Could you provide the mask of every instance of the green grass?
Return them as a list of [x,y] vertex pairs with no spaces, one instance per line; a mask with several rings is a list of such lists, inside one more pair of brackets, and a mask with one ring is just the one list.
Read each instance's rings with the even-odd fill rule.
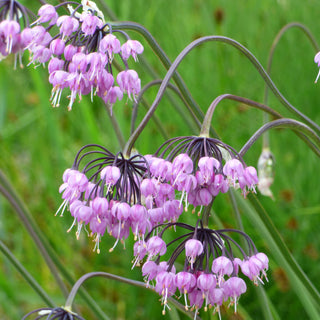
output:
[[[31,67],[13,71],[13,59],[9,58],[0,62],[0,167],[13,184],[64,265],[75,279],[87,272],[102,270],[141,281],[141,270],[130,271],[132,238],[128,239],[125,252],[120,244],[111,255],[108,251],[114,240],[105,236],[102,242],[100,256],[92,252],[93,245],[84,232],[78,242],[73,233],[66,233],[73,220],[67,214],[62,218],[53,216],[61,201],[58,191],[63,171],[71,166],[75,155],[80,147],[89,143],[99,143],[116,153],[119,148],[108,117],[102,105],[96,97],[93,103],[86,97],[69,112],[64,106],[68,101],[63,99],[60,108],[53,109],[49,102],[51,88],[47,82],[47,73],[40,66],[36,71]],[[248,47],[265,67],[269,49],[276,34],[287,22],[298,21],[304,23],[317,37],[320,32],[316,1],[280,0],[248,1],[165,1],[136,1],[109,1],[108,4],[120,20],[132,20],[145,26],[155,37],[172,61],[187,44],[198,37],[213,34],[231,37]],[[293,133],[286,130],[271,131],[271,147],[276,159],[276,172],[273,190],[275,201],[258,196],[293,255],[316,287],[320,287],[318,272],[320,241],[318,227],[320,220],[318,159]],[[264,82],[246,58],[233,48],[219,43],[207,43],[192,51],[178,69],[194,98],[204,112],[216,96],[227,92],[263,102]],[[319,86],[313,83],[318,70],[313,62],[314,50],[300,30],[292,29],[283,38],[276,50],[271,76],[274,82],[290,102],[316,122],[320,123],[319,105],[320,101]],[[111,319],[156,319],[161,317],[161,307],[157,295],[108,280],[92,280],[86,286],[87,290]],[[15,213],[4,199],[0,197],[0,237],[58,305],[63,305],[64,299],[43,259]],[[243,211],[242,216],[246,232],[252,237],[261,251],[266,251],[271,259],[269,275],[270,281],[266,286],[266,291],[281,319],[307,318],[307,314],[293,290],[294,284],[288,281],[288,276],[269,250],[268,244]],[[212,125],[225,142],[239,149],[262,123],[262,113],[227,100],[219,105],[214,115]],[[0,319],[18,319],[27,312],[43,305],[41,301],[12,267],[4,256],[0,255]],[[156,113],[170,136],[198,134],[184,123],[165,96]],[[164,141],[152,120],[135,145],[142,154],[152,153]],[[113,110],[127,139],[129,134],[132,101],[117,103]],[[253,319],[260,319],[262,312],[252,285],[241,299],[241,304]],[[228,196],[216,198],[214,209],[225,224],[235,225]],[[145,57],[163,78],[166,72],[149,47],[145,44]],[[261,141],[258,141],[245,157],[247,164],[255,165],[261,150]],[[268,105],[290,117],[290,115],[271,94]],[[91,319],[95,319],[80,298],[76,298],[77,306]],[[151,78],[138,66],[143,86]],[[147,101],[151,103],[157,91],[153,89],[146,94]],[[139,108],[138,119],[142,119],[145,109]],[[220,23],[216,17],[218,11],[222,16]],[[35,9],[37,2],[28,0]],[[139,36],[130,33],[134,37],[146,42]],[[204,315],[202,319],[210,319],[209,315]],[[168,313],[163,319],[171,319]]]

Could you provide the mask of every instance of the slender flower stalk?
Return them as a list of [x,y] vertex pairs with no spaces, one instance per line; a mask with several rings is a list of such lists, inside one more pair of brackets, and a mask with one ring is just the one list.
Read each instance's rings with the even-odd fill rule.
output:
[[[104,272],[91,272],[86,274],[79,278],[72,288],[68,296],[64,307],[52,308],[40,308],[32,311],[25,315],[21,320],[27,320],[29,316],[36,314],[38,319],[44,318],[48,320],[53,319],[67,320],[65,319],[73,320],[84,320],[84,318],[77,314],[72,311],[72,306],[77,293],[84,282],[92,278],[104,278],[114,280],[137,287],[146,288],[146,286],[144,282],[137,281],[126,278],[112,274]],[[189,317],[193,316],[192,312],[185,310],[183,306],[178,302],[170,297],[169,302],[184,313],[188,315]],[[146,289],[153,290],[151,286]],[[201,319],[195,316],[194,319]]]
[[130,138],[125,146],[124,153],[128,155],[138,137],[152,116],[156,109],[172,76],[173,76],[178,66],[189,52],[200,44],[207,42],[214,41],[226,43],[234,47],[246,56],[255,67],[277,98],[287,109],[298,117],[303,120],[312,127],[315,131],[320,132],[320,127],[313,121],[289,103],[276,87],[271,79],[260,63],[250,51],[242,45],[233,39],[221,36],[206,36],[198,39],[189,44],[177,57],[170,67],[160,87],[152,105],[142,121]]
[[251,106],[263,111],[268,114],[271,115],[276,118],[281,118],[282,116],[277,112],[272,109],[266,105],[257,102],[249,99],[230,94],[223,94],[225,95],[221,95],[214,99],[214,100],[209,107],[207,111],[201,127],[200,136],[202,136],[209,137],[209,133],[212,120],[213,114],[217,106],[222,100],[227,99],[243,103],[249,106]]
[[298,131],[312,140],[314,144],[312,150],[320,157],[320,138],[317,133],[308,126],[301,122],[291,119],[287,119],[283,118],[276,120],[267,123],[257,130],[255,134],[249,139],[239,152],[240,156],[244,156],[245,154],[255,142],[263,133],[272,128],[289,128],[295,131]]

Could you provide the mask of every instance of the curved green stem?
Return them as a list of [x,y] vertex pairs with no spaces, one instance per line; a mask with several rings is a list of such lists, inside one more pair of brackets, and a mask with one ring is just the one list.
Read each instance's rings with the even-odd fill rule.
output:
[[120,147],[121,149],[123,148],[125,144],[125,140],[122,132],[118,122],[114,114],[112,114],[112,112],[108,104],[105,104],[106,110],[110,120],[115,133]]
[[224,94],[219,96],[212,102],[207,111],[201,127],[200,135],[203,136],[209,137],[209,132],[212,120],[213,112],[214,114],[215,109],[220,102],[225,99],[233,100],[256,108],[266,112],[267,113],[277,118],[281,118],[282,116],[280,114],[269,107],[265,105],[249,99],[230,94]]
[[[65,309],[70,310],[72,310],[72,305],[75,297],[79,289],[85,281],[91,278],[96,277],[101,277],[114,280],[131,285],[142,288],[151,290],[155,289],[151,286],[146,288],[146,283],[134,280],[133,280],[112,274],[104,272],[92,272],[84,275],[80,278],[77,280],[69,294],[65,304]],[[194,316],[194,313],[190,311],[186,311],[184,306],[180,303],[171,297],[167,299],[178,309],[185,314],[191,318],[195,317]],[[202,320],[198,317],[195,318],[200,320]]]
[[208,228],[209,226],[209,218],[211,214],[211,211],[212,207],[215,197],[213,197],[213,198],[209,205],[207,207],[206,205],[203,211],[202,218],[202,220],[201,218],[204,228]]
[[291,119],[282,118],[282,119],[275,120],[267,123],[257,130],[242,148],[239,152],[240,155],[243,156],[261,135],[268,130],[272,128],[289,128],[293,130],[301,133],[314,141],[316,149],[312,150],[320,157],[320,138],[310,127],[303,123],[295,120]]
[[[142,97],[147,90],[152,87],[157,85],[161,85],[162,80],[161,79],[157,79],[150,82],[141,89],[137,98],[133,105],[133,108],[131,122],[131,135],[134,131],[136,118],[137,116],[138,106]],[[178,96],[184,104],[189,110],[189,111],[192,115],[192,118],[195,122],[198,127],[202,127],[200,122],[189,107],[189,106],[177,87],[170,83],[169,82],[168,87],[168,88],[178,95]],[[189,119],[185,114],[182,109],[178,108],[178,106],[176,106],[176,108],[183,119],[188,125],[189,127],[193,127],[193,126]]]
[[[275,50],[280,40],[285,33],[289,30],[293,28],[297,28],[301,30],[307,37],[310,41],[314,49],[318,52],[320,49],[318,44],[316,40],[308,28],[302,24],[297,22],[293,22],[286,25],[280,30],[274,39],[274,40],[270,49],[268,57],[267,72],[270,75]],[[268,104],[268,91],[269,89],[267,85],[265,88],[264,100],[264,104]]]
[[16,258],[2,241],[0,239],[0,250],[8,259],[17,270],[20,274],[29,284],[34,290],[42,299],[47,306],[49,307],[53,307],[56,305],[53,301],[47,294],[34,278],[32,276]]
[[[320,51],[319,46],[317,42],[308,28],[302,24],[297,22],[293,22],[286,25],[280,30],[274,39],[274,40],[270,49],[268,57],[267,70],[267,72],[270,76],[271,72],[271,69],[275,50],[280,40],[285,33],[289,30],[293,28],[297,28],[301,30],[307,37],[310,41],[313,47],[316,51]],[[263,148],[268,148],[269,146],[269,134],[265,134],[263,137]],[[264,97],[264,104],[268,104],[268,98],[269,88],[266,84],[265,88]],[[269,117],[266,113],[263,116],[263,123],[267,123],[269,121]]]
[[[193,48],[204,42],[211,41],[223,42],[234,47],[247,57],[249,60],[258,71],[275,96],[288,110],[307,123],[311,127],[320,133],[320,126],[313,121],[289,103],[286,99],[280,92],[271,79],[268,74],[253,54],[245,47],[233,39],[221,36],[207,36],[198,39],[189,44],[182,52],[182,53],[186,51],[186,55],[189,51],[187,49]],[[166,67],[170,66],[170,62],[163,51],[149,32],[145,28],[138,24],[130,22],[120,22],[116,23],[112,23],[112,25],[120,29],[129,29],[134,30],[140,33],[145,37],[149,44],[165,65]],[[190,101],[191,97],[186,87],[181,86],[180,79],[177,84],[177,85],[183,95],[191,106],[195,107],[195,104]],[[172,77],[176,81],[178,76],[175,72]],[[194,109],[201,114],[203,113],[199,108]],[[168,73],[172,66],[168,69]],[[177,61],[177,58],[174,63]]]
[[290,104],[279,91],[270,78],[262,66],[252,53],[238,42],[232,39],[226,37],[218,36],[206,36],[198,39],[189,44],[178,56],[172,64],[169,69],[160,87],[157,95],[152,105],[142,121],[133,134],[129,139],[126,145],[124,150],[127,155],[129,154],[135,142],[139,135],[146,125],[156,109],[171,78],[174,74],[178,66],[187,54],[193,49],[199,45],[206,42],[210,41],[214,41],[226,43],[233,46],[245,55],[256,68],[262,77],[271,89],[280,102],[290,111],[297,116],[302,119],[307,123],[314,129],[320,133],[320,127],[314,122]]
[[[166,55],[164,51],[149,31],[141,25],[137,23],[131,22],[112,22],[111,25],[119,29],[126,29],[135,31],[142,35],[146,40],[152,49],[158,57],[168,71],[171,65],[171,62],[167,55]],[[184,98],[191,107],[196,114],[199,119],[203,119],[203,113],[201,109],[193,98],[183,80],[178,73],[173,73],[173,79],[177,85],[180,91]]]

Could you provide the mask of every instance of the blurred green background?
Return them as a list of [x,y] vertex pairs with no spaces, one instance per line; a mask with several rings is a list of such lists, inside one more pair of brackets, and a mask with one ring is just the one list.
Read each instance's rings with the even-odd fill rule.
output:
[[[0,166],[12,183],[65,266],[76,279],[86,272],[104,271],[141,280],[140,269],[131,270],[131,236],[126,242],[126,251],[119,245],[111,255],[108,251],[115,240],[107,236],[102,239],[100,256],[93,252],[93,245],[83,232],[78,242],[73,232],[66,232],[73,221],[68,213],[61,217],[53,216],[62,201],[58,192],[63,171],[71,166],[78,149],[87,143],[100,143],[113,152],[120,151],[107,114],[98,97],[92,104],[87,96],[80,104],[75,103],[71,112],[67,111],[65,98],[61,100],[61,107],[53,109],[49,101],[51,88],[47,81],[47,71],[43,68],[26,67],[28,61],[25,53],[23,69],[13,70],[13,56],[0,62]],[[172,61],[188,43],[201,36],[217,34],[233,38],[244,45],[266,66],[269,49],[276,34],[285,24],[295,21],[305,24],[317,38],[320,33],[318,1],[307,0],[303,2],[296,0],[231,1],[171,0],[144,1],[140,0],[105,2],[120,20],[130,20],[141,24],[149,30]],[[272,188],[276,201],[258,195],[293,255],[316,287],[320,288],[319,271],[320,236],[318,231],[320,222],[319,185],[320,172],[318,158],[289,130],[271,131],[271,147],[276,159],[275,181]],[[198,47],[185,59],[178,69],[194,98],[204,112],[215,97],[226,92],[263,102],[264,82],[246,58],[230,46],[219,43],[208,43]],[[282,39],[275,53],[271,76],[276,85],[290,102],[316,122],[320,124],[320,87],[313,83],[318,71],[313,61],[315,51],[300,29],[291,29]],[[94,279],[87,283],[86,288],[111,319],[170,319],[170,312],[163,316],[158,295],[108,280]],[[5,199],[0,196],[0,238],[58,304],[63,306],[64,300],[50,272],[24,227]],[[274,261],[268,245],[246,216],[246,212],[241,212],[246,232],[252,237],[260,251],[266,252],[270,257],[269,283],[265,286],[268,296],[282,318],[305,320],[307,316],[295,294],[283,268]],[[0,255],[0,319],[19,319],[28,311],[43,306],[43,302],[29,287],[4,256]],[[217,107],[213,120],[213,126],[224,141],[238,150],[262,123],[262,112],[228,100]],[[161,120],[170,138],[175,136],[197,134],[193,128],[188,127],[165,96],[156,113]],[[164,140],[152,120],[135,145],[142,154],[153,153]],[[253,286],[249,285],[247,294],[240,299],[240,304],[253,319],[261,319],[262,313]],[[129,134],[132,101],[124,101],[114,105],[114,112],[127,139]],[[226,226],[235,226],[229,198],[223,195],[215,200],[214,209]],[[162,78],[166,71],[141,36],[130,32],[131,37],[141,40],[145,47],[144,56]],[[248,165],[256,165],[261,149],[259,140],[244,158]],[[271,94],[268,105],[286,115],[291,116]],[[143,86],[152,79],[140,65],[131,65],[138,70]],[[75,301],[88,319],[95,319],[81,299]],[[223,319],[247,319],[243,312],[233,316],[231,309],[230,315],[223,314]],[[155,87],[145,95],[150,104],[156,94]],[[39,6],[38,1],[23,1],[36,11]],[[146,109],[140,108],[138,120],[144,115]],[[211,318],[209,313],[202,315],[204,320]]]

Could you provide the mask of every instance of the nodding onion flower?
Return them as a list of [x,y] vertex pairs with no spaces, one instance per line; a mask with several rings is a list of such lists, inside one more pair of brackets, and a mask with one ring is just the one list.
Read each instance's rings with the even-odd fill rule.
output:
[[26,30],[29,26],[29,18],[32,14],[31,12],[17,1],[13,0],[6,0],[0,2],[0,60],[6,57],[10,54],[15,54],[15,63],[14,67],[16,68],[17,56],[19,56],[19,62],[22,67],[22,52],[26,45],[27,37]]
[[71,168],[66,170],[63,175],[63,179],[64,183],[60,186],[60,191],[64,200],[57,213],[61,211],[61,216],[67,206],[75,220],[69,230],[77,223],[78,225],[76,234],[78,238],[81,230],[84,225],[89,225],[91,233],[95,238],[96,245],[95,248],[99,254],[99,243],[106,230],[117,239],[114,247],[110,249],[112,251],[119,240],[128,238],[130,226],[137,237],[145,233],[147,227],[150,227],[146,218],[147,214],[147,210],[142,204],[142,197],[140,185],[144,178],[148,178],[148,164],[145,158],[138,154],[127,159],[120,153],[114,154],[102,146],[96,145],[88,145],[80,149]]
[[183,204],[187,212],[189,204],[200,208],[199,214],[203,206],[208,206],[219,193],[227,192],[230,186],[242,189],[245,196],[249,189],[255,190],[255,185],[258,181],[255,168],[246,166],[242,158],[234,149],[218,140],[204,137],[179,137],[166,141],[154,155],[143,155],[137,154],[127,159],[121,152],[114,154],[102,146],[96,145],[87,145],[79,151],[71,168],[66,170],[63,175],[63,183],[59,189],[64,200],[58,211],[64,212],[67,206],[75,220],[69,230],[77,223],[78,227],[76,234],[78,239],[83,226],[88,225],[96,243],[95,249],[99,252],[99,243],[106,230],[117,239],[115,246],[120,239],[126,239],[132,229],[135,239],[143,238],[145,233],[157,225],[167,222],[176,222],[183,211]]
[[[216,196],[220,193],[224,193],[228,191],[229,187],[240,188],[245,196],[249,190],[255,191],[255,187],[258,182],[257,173],[255,168],[251,166],[247,166],[241,156],[230,146],[214,138],[202,137],[185,136],[173,138],[167,141],[158,149],[154,156],[160,158],[164,158],[167,162],[160,162],[154,161],[157,166],[153,164],[152,159],[150,166],[151,174],[171,183],[176,190],[181,191],[181,201],[185,201],[186,210],[189,203],[195,206],[207,206],[212,200]],[[165,178],[161,173],[162,167],[170,165],[169,174],[167,173]]]
[[[62,91],[68,87],[70,91],[68,109],[70,111],[77,97],[81,100],[83,95],[91,94],[91,101],[94,95],[98,95],[109,107],[112,113],[112,107],[117,100],[122,100],[124,94],[127,94],[129,99],[135,100],[141,89],[141,81],[136,71],[129,68],[128,62],[131,56],[137,62],[137,55],[142,54],[144,48],[140,42],[130,39],[129,35],[123,31],[118,30],[105,21],[102,13],[92,1],[83,0],[77,7],[73,8],[68,1],[59,4],[55,6],[48,4],[41,6],[38,12],[38,19],[30,25],[28,16],[29,10],[14,0],[5,0],[0,2],[0,58],[12,53],[20,53],[20,65],[22,66],[21,57],[22,52],[27,50],[30,54],[30,64],[44,65],[48,62],[49,82],[53,85],[52,94],[50,100],[54,107],[59,107]],[[116,55],[125,68],[115,76],[113,69],[113,60]],[[59,16],[58,9],[62,6],[66,6],[69,11],[68,15]],[[125,42],[122,44],[115,34],[119,34],[125,38]],[[54,26],[59,30],[54,34]],[[24,28],[21,32],[21,25],[22,20]]]
[[[227,229],[215,230],[203,227],[200,219],[195,227],[184,223],[177,222],[159,226],[161,231],[154,237],[154,229],[146,236],[143,247],[147,249],[143,253],[139,252],[140,259],[147,258],[142,268],[142,272],[149,286],[149,282],[154,280],[155,290],[161,295],[164,306],[163,313],[167,307],[167,300],[169,296],[173,296],[178,288],[185,301],[185,309],[195,310],[195,320],[198,310],[203,307],[206,312],[209,307],[213,307],[214,313],[218,312],[220,318],[220,307],[224,301],[229,301],[229,305],[234,305],[236,313],[238,299],[246,290],[246,284],[243,279],[239,277],[239,270],[256,285],[263,284],[263,277],[267,280],[266,273],[268,266],[268,258],[265,254],[258,251],[251,238],[243,232],[235,229]],[[187,231],[166,245],[163,239],[165,233],[173,227]],[[231,237],[232,232],[241,236],[246,240],[248,250],[243,247]],[[184,260],[183,269],[177,273],[174,264],[182,255]],[[234,247],[242,255],[242,259],[236,257]],[[171,255],[165,260],[166,254],[170,251]],[[172,246],[176,248],[170,250]]]

